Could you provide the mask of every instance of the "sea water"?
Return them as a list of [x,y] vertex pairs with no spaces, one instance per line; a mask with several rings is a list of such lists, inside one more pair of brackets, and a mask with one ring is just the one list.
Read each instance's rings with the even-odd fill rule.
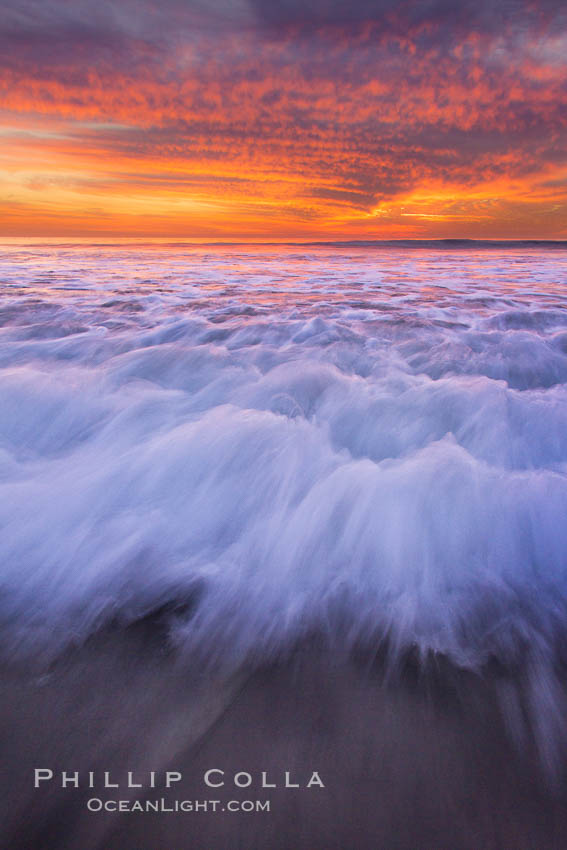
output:
[[442,653],[459,665],[476,669],[494,658],[507,667],[528,662],[550,670],[564,651],[567,617],[567,250],[528,246],[213,245],[5,240],[0,249],[0,616],[3,643],[21,651],[57,653],[107,626],[126,625],[160,610],[170,642],[187,653],[230,664],[276,657],[305,636],[317,634],[340,650],[389,644],[390,652]]

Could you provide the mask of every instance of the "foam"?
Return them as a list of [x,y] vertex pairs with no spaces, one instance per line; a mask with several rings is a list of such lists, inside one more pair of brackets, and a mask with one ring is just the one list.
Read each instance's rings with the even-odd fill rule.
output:
[[375,647],[387,637],[393,651],[444,652],[458,664],[477,668],[493,657],[512,666],[533,652],[552,666],[564,639],[567,598],[567,357],[563,329],[567,324],[559,280],[567,268],[563,255],[459,251],[459,255],[314,248],[301,256],[282,249],[75,248],[3,252],[0,346],[0,560],[2,564],[0,614],[6,640],[19,649],[55,653],[111,623],[127,623],[174,602],[168,626],[171,639],[181,650],[226,663],[272,657],[316,629],[338,648]]

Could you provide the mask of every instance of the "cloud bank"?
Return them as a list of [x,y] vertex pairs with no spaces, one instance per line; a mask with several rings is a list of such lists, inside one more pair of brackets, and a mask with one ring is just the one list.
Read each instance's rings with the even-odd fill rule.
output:
[[426,236],[566,237],[567,233],[567,18],[563,4],[550,0],[535,4],[517,0],[500,3],[436,0],[427,3],[360,0],[356,3],[242,0],[205,2],[108,0],[99,4],[10,0],[4,4],[0,26],[0,171],[5,188],[0,201],[0,220],[6,233],[102,233],[244,238]]

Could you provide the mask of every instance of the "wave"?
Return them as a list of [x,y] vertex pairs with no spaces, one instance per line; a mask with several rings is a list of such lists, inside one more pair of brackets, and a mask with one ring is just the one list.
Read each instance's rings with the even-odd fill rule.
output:
[[[35,248],[24,262],[20,254],[5,261],[0,346],[0,562],[0,617],[5,641],[16,651],[54,654],[111,624],[128,624],[158,612],[174,646],[210,662],[232,664],[274,657],[314,632],[340,651],[387,644],[394,656],[410,651],[443,653],[459,665],[477,669],[492,659],[511,667],[535,658],[551,667],[564,655],[567,602],[567,314],[555,281],[565,270],[555,256],[524,267],[505,255],[484,260],[471,253],[464,267],[443,255],[416,268],[414,255],[399,253],[394,265],[330,251],[298,259],[296,254],[210,254],[200,248],[188,253],[102,254],[81,249],[59,258]],[[107,279],[112,268],[120,268],[120,280]],[[282,266],[292,280],[281,283]]]

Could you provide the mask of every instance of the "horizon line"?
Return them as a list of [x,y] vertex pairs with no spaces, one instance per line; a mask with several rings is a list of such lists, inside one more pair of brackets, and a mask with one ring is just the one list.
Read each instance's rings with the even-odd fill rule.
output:
[[453,237],[437,238],[352,239],[343,240],[331,239],[289,240],[234,239],[220,240],[203,239],[189,237],[161,236],[157,237],[145,236],[90,236],[86,235],[72,236],[45,236],[9,235],[0,237],[0,245],[8,243],[32,241],[39,244],[45,243],[72,244],[79,242],[87,242],[94,245],[113,244],[119,242],[130,242],[139,244],[150,243],[158,243],[173,246],[190,246],[231,247],[240,245],[261,246],[315,247],[319,246],[354,247],[425,247],[429,246],[464,247],[497,247],[532,246],[536,247],[567,248],[567,239],[517,238],[519,239]]

